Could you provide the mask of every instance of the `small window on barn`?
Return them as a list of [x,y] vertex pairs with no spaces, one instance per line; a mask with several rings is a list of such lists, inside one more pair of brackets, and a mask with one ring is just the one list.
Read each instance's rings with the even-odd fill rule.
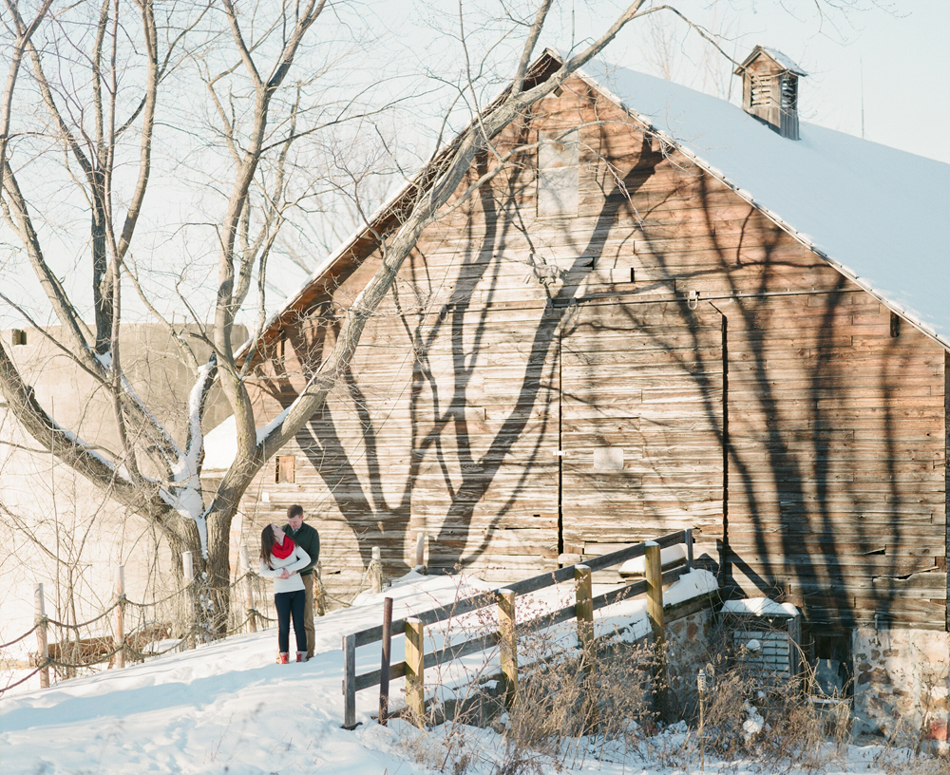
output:
[[845,698],[853,695],[854,660],[852,646],[852,632],[832,630],[815,626],[809,634],[807,648],[807,655],[814,674],[814,693],[820,696],[835,698]]
[[276,460],[276,473],[275,482],[279,484],[282,483],[295,483],[295,456],[278,456]]
[[22,346],[27,345],[27,331],[18,329],[12,329],[12,346]]
[[891,311],[890,316],[890,336],[893,338],[897,338],[900,334],[900,325],[901,319],[899,315]]
[[538,161],[537,211],[539,216],[544,217],[563,215],[576,215],[578,210],[579,160],[579,130],[556,130],[539,132]]

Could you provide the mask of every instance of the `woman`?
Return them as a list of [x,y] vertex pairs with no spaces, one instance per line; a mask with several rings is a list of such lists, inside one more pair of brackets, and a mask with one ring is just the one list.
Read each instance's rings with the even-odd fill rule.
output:
[[260,575],[274,580],[274,599],[278,617],[279,664],[288,664],[290,618],[292,614],[297,650],[296,662],[305,662],[307,650],[306,633],[304,626],[305,586],[298,572],[309,564],[310,556],[301,548],[274,523],[263,529],[261,536],[261,550]]

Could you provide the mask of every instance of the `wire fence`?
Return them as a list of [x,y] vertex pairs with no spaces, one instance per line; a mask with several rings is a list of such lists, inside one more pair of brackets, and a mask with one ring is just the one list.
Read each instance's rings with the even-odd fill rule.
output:
[[[198,644],[256,630],[276,623],[276,614],[266,580],[249,569],[226,585],[213,586],[197,578],[161,599],[149,602],[138,602],[127,597],[121,584],[117,584],[115,601],[86,622],[70,623],[46,615],[43,584],[36,586],[36,621],[31,629],[0,645],[0,663],[8,677],[0,687],[0,696],[40,674],[41,688],[53,682],[92,673],[107,667],[123,667],[126,659],[135,662],[194,647]],[[34,635],[38,641],[24,666],[22,642]],[[227,612],[217,612],[209,603],[212,597],[220,601],[228,599]],[[17,645],[16,658],[10,652]],[[25,666],[31,671],[21,674]],[[116,577],[123,576],[121,567]]]
[[[117,568],[115,601],[88,621],[77,623],[62,622],[46,615],[43,584],[36,585],[36,609],[34,626],[14,639],[0,645],[0,666],[17,665],[0,688],[0,696],[40,674],[41,689],[53,682],[93,673],[104,668],[125,667],[125,659],[135,662],[193,648],[197,645],[270,626],[278,621],[268,581],[251,570],[245,545],[242,556],[245,572],[226,585],[214,586],[194,576],[190,552],[184,555],[184,570],[189,582],[161,599],[148,602],[136,602],[125,595],[123,565]],[[382,567],[378,548],[373,549],[373,558],[363,572],[355,591],[350,590],[349,600],[327,594],[322,581],[321,563],[316,563],[314,575],[315,610],[322,615],[328,607],[346,608],[366,589],[382,591]],[[10,657],[8,650],[35,634],[37,641],[36,651],[29,653],[28,674],[18,675],[24,666],[20,660]],[[211,600],[221,601],[227,597],[227,612]]]

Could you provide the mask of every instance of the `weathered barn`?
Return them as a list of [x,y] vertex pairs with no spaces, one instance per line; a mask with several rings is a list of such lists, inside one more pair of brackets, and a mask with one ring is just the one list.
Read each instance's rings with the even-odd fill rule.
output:
[[[299,501],[311,512],[325,542],[324,571],[331,588],[355,587],[374,545],[392,574],[412,563],[415,532],[428,534],[430,567],[468,566],[498,580],[518,577],[680,528],[696,527],[699,545],[724,582],[747,594],[776,596],[801,606],[818,649],[850,649],[852,628],[863,626],[947,631],[947,392],[950,315],[945,299],[950,262],[939,230],[950,206],[950,166],[797,121],[798,71],[775,52],[758,48],[746,62],[746,110],[663,81],[600,64],[579,75],[496,140],[501,154],[522,144],[526,150],[475,197],[430,226],[405,264],[387,304],[368,325],[346,383],[247,494],[242,510],[258,524],[277,519],[288,503]],[[259,400],[271,418],[289,404],[334,340],[337,319],[380,264],[376,233],[394,228],[409,187],[320,267],[309,284],[272,319],[258,373]],[[494,155],[478,160],[473,178],[493,168]],[[553,67],[558,55],[548,51],[537,68]]]

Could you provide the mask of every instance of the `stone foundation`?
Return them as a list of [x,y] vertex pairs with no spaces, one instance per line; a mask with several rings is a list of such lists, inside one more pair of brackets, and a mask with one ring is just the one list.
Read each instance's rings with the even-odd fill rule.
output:
[[714,619],[711,599],[706,595],[678,606],[665,609],[666,624],[665,628],[667,665],[670,693],[679,707],[688,708],[697,704],[697,672],[710,661],[710,634]]
[[950,633],[935,631],[859,627],[854,631],[852,641],[854,672],[854,732],[860,734],[880,734],[915,741],[922,738],[945,744],[950,713]]

